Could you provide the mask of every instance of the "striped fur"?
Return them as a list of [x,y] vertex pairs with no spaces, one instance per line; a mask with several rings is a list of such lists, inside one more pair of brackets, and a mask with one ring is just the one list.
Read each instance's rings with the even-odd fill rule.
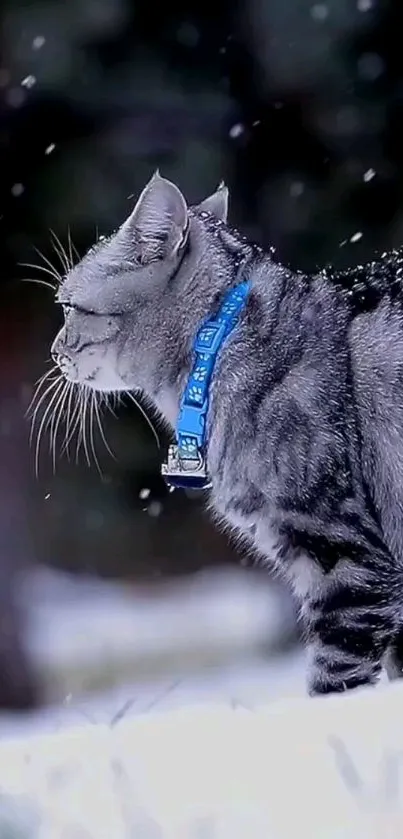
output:
[[215,310],[225,291],[239,280],[239,265],[253,287],[239,324],[223,350],[212,380],[207,459],[213,486],[208,503],[214,515],[289,580],[298,600],[308,649],[310,694],[336,692],[376,682],[386,656],[390,675],[401,675],[403,662],[403,334],[402,254],[395,251],[368,265],[346,273],[296,274],[276,263],[271,255],[250,245],[226,223],[226,201],[223,189],[201,206],[187,209],[179,189],[158,176],[147,187],[132,216],[112,238],[96,246],[67,277],[60,291],[60,300],[68,304],[65,324],[52,349],[67,378],[70,364],[78,381],[99,390],[140,390],[149,396],[171,424],[175,423],[180,397],[190,368],[192,340],[201,320]]

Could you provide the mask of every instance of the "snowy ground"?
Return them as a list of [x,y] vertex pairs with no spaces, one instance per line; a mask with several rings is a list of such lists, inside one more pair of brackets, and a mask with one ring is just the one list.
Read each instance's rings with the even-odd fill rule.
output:
[[305,696],[304,659],[301,650],[271,659],[254,657],[251,661],[241,660],[226,665],[201,667],[196,673],[190,674],[179,670],[168,678],[157,678],[122,684],[112,689],[77,697],[70,693],[63,702],[51,704],[40,712],[23,716],[0,714],[0,736],[2,740],[22,736],[32,736],[42,733],[55,733],[72,726],[94,724],[116,725],[121,720],[156,712],[162,712],[203,705],[210,705],[236,708],[257,709],[275,700]]
[[[272,589],[263,589],[250,578],[220,572],[214,576],[164,590],[142,610],[133,592],[86,583],[81,587],[63,577],[38,577],[31,622],[31,650],[47,685],[53,685],[46,710],[23,718],[0,716],[0,839],[291,839],[401,839],[403,835],[403,796],[400,791],[400,765],[403,752],[403,689],[394,685],[347,696],[308,701],[305,695],[303,652],[279,653],[278,644],[288,617]],[[121,650],[117,668],[111,667],[110,659]],[[107,677],[101,680],[102,649]],[[157,673],[156,661],[160,667],[162,647],[165,667]],[[192,631],[195,615],[199,621],[199,633]],[[197,651],[192,663],[186,646]],[[69,680],[76,687],[63,695]]]
[[0,836],[4,839],[198,839],[354,839],[400,839],[403,835],[403,800],[400,775],[403,750],[401,718],[403,691],[399,685],[358,692],[351,696],[315,700],[282,698],[259,708],[213,701],[184,708],[143,707],[142,713],[92,724],[86,718],[78,725],[55,734],[8,739],[0,742]]
[[289,603],[269,584],[263,587],[261,577],[241,570],[219,568],[181,581],[148,590],[41,570],[26,578],[21,594],[28,612],[27,643],[45,694],[47,708],[39,713],[22,717],[0,714],[0,737],[7,738],[22,733],[55,730],[84,721],[107,722],[121,716],[144,714],[152,709],[163,710],[211,702],[230,705],[257,706],[279,696],[294,696],[304,692],[303,657],[300,651],[284,656],[280,648],[295,622]]
[[173,583],[156,585],[148,589],[41,571],[27,578],[21,593],[28,619],[26,642],[48,702],[61,704],[69,695],[76,700],[84,695],[107,690],[121,684],[168,681],[182,683],[186,676],[199,676],[199,687],[210,672],[217,673],[229,666],[244,668],[244,662],[265,659],[263,670],[267,671],[267,662],[275,655],[294,626],[294,617],[289,600],[281,595],[270,583],[263,585],[261,576],[240,570],[220,568]]

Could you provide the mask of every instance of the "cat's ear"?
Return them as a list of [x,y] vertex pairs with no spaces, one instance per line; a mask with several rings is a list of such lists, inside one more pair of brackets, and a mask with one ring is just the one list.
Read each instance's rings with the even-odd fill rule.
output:
[[204,200],[198,207],[198,210],[208,212],[215,216],[218,219],[226,223],[228,217],[228,213],[229,191],[224,182],[222,181],[215,192]]
[[188,228],[188,208],[184,197],[179,189],[175,184],[161,176],[157,170],[142,192],[131,215],[124,224],[125,230],[130,232],[142,258],[146,261],[155,257],[163,258],[173,256],[183,242]]

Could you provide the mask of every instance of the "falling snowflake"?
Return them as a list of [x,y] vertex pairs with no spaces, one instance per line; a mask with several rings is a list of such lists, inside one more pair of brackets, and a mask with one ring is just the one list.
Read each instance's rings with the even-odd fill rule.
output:
[[150,489],[148,488],[143,488],[142,490],[141,488],[139,495],[140,499],[144,500],[148,498],[150,495]]
[[28,88],[26,89],[31,89],[36,83],[36,77],[31,74],[27,76],[21,81],[21,86]]
[[41,49],[44,45],[46,40],[44,36],[42,35],[38,35],[33,39],[32,44],[32,49],[37,50]]
[[353,243],[354,243],[358,241],[363,237],[363,233],[360,231],[358,231],[350,237],[350,242]]
[[52,153],[52,150],[53,152],[55,148],[55,144],[54,143],[50,143],[45,150],[45,154],[48,155]]
[[229,136],[233,139],[235,139],[241,136],[244,132],[244,126],[240,123],[235,123],[231,128],[229,132]]
[[369,182],[375,177],[376,173],[374,169],[372,167],[365,172],[363,176],[363,180],[366,182]]
[[19,183],[15,183],[11,188],[11,192],[14,197],[18,197],[22,195],[24,191],[24,187],[23,184]]
[[314,20],[319,22],[324,21],[328,17],[329,11],[326,5],[321,3],[317,3],[311,7],[311,15]]
[[158,517],[161,513],[163,509],[163,505],[158,501],[152,501],[147,510],[148,514],[153,517]]
[[296,181],[290,184],[290,193],[291,197],[299,197],[303,194],[304,190],[304,184],[300,181]]

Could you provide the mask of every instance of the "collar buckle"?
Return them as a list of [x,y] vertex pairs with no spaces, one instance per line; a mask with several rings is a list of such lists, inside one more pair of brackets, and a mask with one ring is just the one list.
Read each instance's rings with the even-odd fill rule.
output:
[[161,465],[161,472],[167,484],[174,488],[207,489],[211,487],[211,483],[208,477],[205,459],[199,448],[195,457],[187,457],[180,453],[178,445],[169,445],[167,460]]

